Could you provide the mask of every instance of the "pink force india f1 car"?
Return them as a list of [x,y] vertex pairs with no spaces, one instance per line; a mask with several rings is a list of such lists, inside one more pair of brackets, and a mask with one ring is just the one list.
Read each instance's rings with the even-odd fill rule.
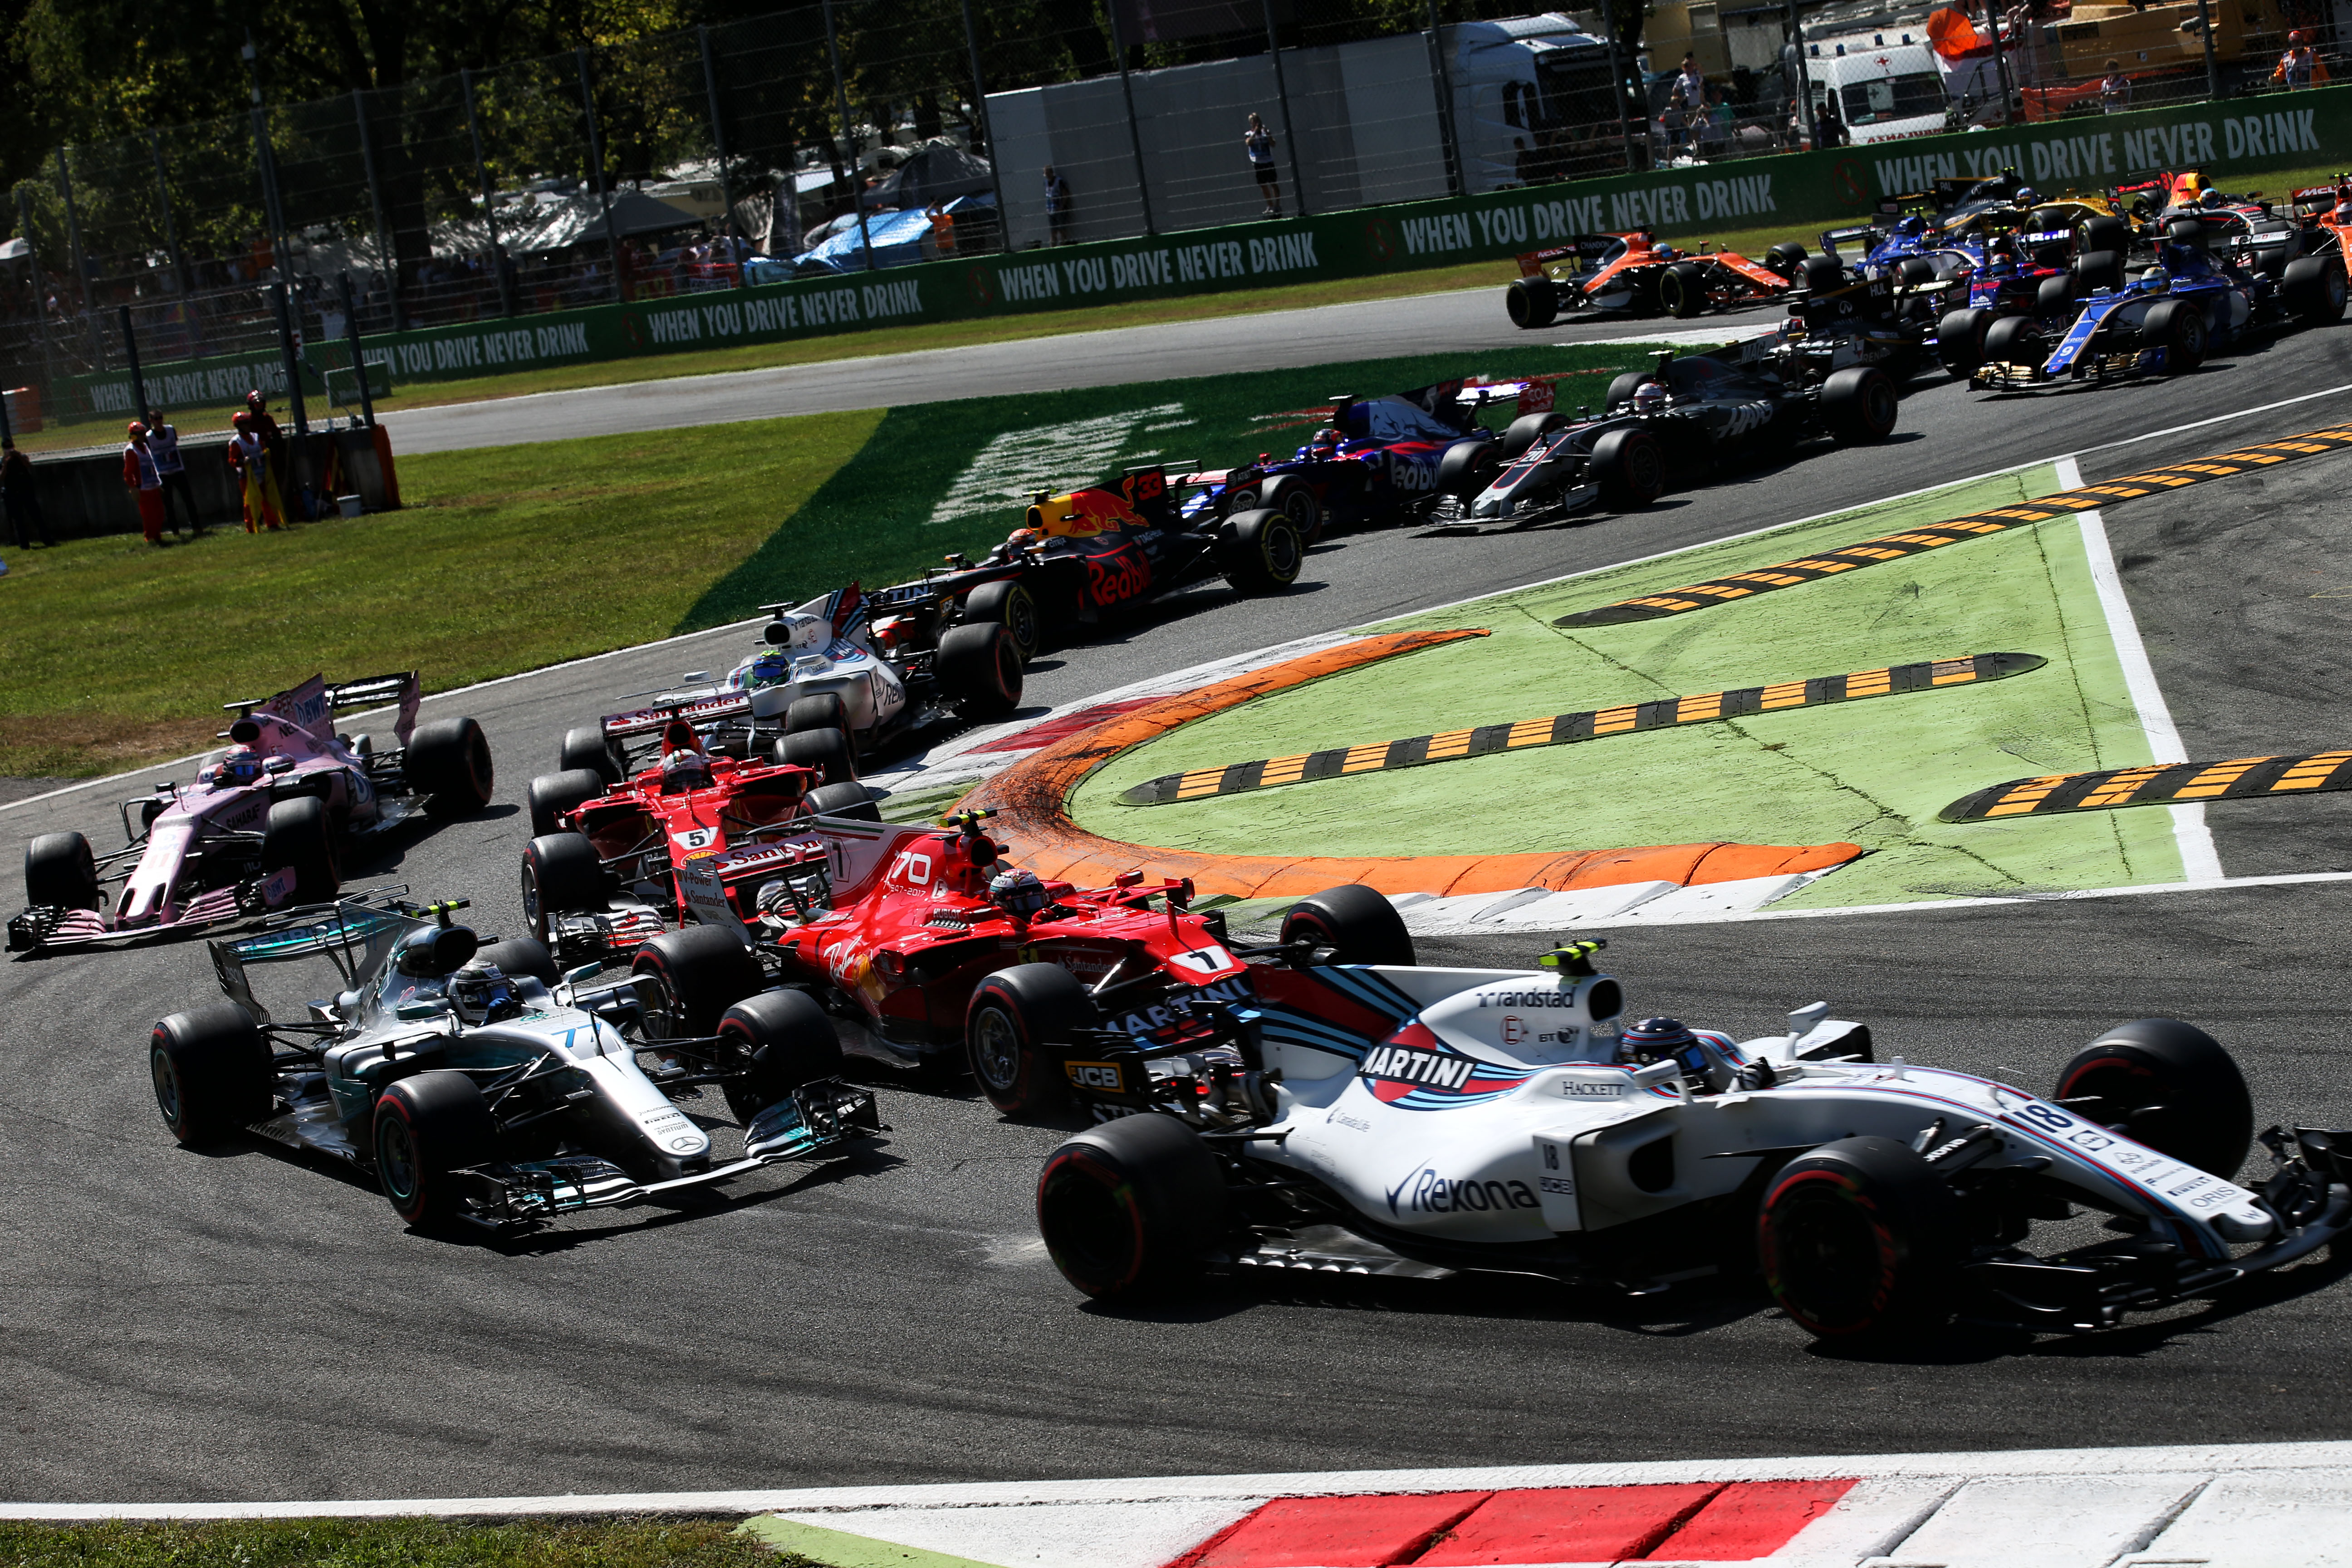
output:
[[[28,908],[7,925],[9,951],[56,949],[216,925],[297,903],[322,903],[337,895],[345,841],[380,833],[424,811],[451,816],[487,805],[494,784],[492,755],[478,723],[465,716],[416,724],[422,685],[413,670],[331,686],[318,676],[272,697],[225,704],[237,717],[222,735],[230,749],[207,762],[193,783],[159,784],[152,795],[119,804],[126,846],[100,857],[80,832],[44,834],[29,841],[25,862]],[[335,715],[394,704],[396,748],[376,751],[370,737],[338,734]]]

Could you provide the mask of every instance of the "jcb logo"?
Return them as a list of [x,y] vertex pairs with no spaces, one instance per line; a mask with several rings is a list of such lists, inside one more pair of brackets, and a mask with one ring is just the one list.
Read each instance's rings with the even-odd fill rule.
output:
[[1066,1075],[1073,1087],[1118,1093],[1122,1088],[1120,1070],[1117,1064],[1073,1061],[1065,1064]]

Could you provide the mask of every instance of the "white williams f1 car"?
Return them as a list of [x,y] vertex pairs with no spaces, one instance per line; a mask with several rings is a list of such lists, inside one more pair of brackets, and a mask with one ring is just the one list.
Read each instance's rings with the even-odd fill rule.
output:
[[[2312,1254],[2352,1224],[2352,1133],[2309,1129],[2263,1133],[2276,1170],[2254,1189],[2233,1182],[2252,1140],[2248,1091],[2229,1055],[2202,1032],[2172,1019],[2114,1028],[2068,1063],[2048,1099],[1968,1074],[1874,1059],[1867,1028],[1824,1019],[1825,1003],[1793,1012],[1790,1035],[1742,1041],[1660,1018],[1620,1028],[1621,990],[1580,944],[1549,955],[1539,973],[1307,963],[1264,969],[1237,1061],[1171,1080],[1161,1108],[1074,1136],[1045,1163],[1036,1197],[1042,1234],[1065,1277],[1094,1297],[1143,1296],[1210,1267],[1439,1278],[1459,1270],[1498,1270],[1644,1292],[1681,1279],[1760,1271],[1774,1300],[1801,1328],[1822,1338],[1936,1331],[1956,1316],[2041,1331],[2087,1331]],[[2023,1247],[2034,1227],[2081,1211],[2109,1216],[2104,1240],[2038,1255]]]
[[[183,1144],[206,1145],[244,1131],[373,1173],[402,1219],[423,1226],[460,1220],[500,1231],[525,1230],[572,1210],[626,1204],[682,1187],[716,1183],[779,1161],[832,1153],[880,1129],[872,1094],[840,1083],[840,1043],[820,1008],[794,992],[753,996],[726,1010],[710,1037],[646,1040],[644,997],[626,974],[594,981],[594,964],[560,977],[543,944],[526,938],[486,944],[449,917],[463,900],[417,909],[387,889],[279,916],[257,936],[210,944],[225,1000],[170,1016],[155,1026],[150,1045],[153,1086],[165,1124]],[[344,987],[332,1002],[310,1002],[304,1020],[278,1020],[253,993],[247,966],[318,956],[332,962]],[[740,1126],[740,1154],[718,1157],[709,1128],[673,1101],[716,1085]]]

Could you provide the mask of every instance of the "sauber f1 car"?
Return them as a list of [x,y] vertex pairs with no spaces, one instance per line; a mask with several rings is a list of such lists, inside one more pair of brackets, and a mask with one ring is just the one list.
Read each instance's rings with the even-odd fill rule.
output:
[[[1023,657],[1004,626],[992,623],[942,626],[936,613],[927,623],[903,610],[898,589],[869,597],[856,584],[798,606],[762,605],[773,617],[763,630],[762,644],[716,683],[703,671],[688,672],[679,689],[649,694],[652,703],[567,731],[559,752],[562,770],[591,772],[613,785],[676,749],[676,725],[689,725],[701,751],[742,759],[764,753],[777,763],[809,767],[836,784],[856,778],[858,758],[932,728],[1008,718],[1021,704]],[[534,833],[551,832],[551,816],[534,808]]]
[[[746,999],[700,1037],[667,1037],[648,1063],[643,1000],[630,978],[560,977],[545,947],[527,938],[486,944],[449,917],[463,900],[418,909],[386,890],[280,915],[254,936],[211,945],[225,1000],[172,1015],[154,1026],[150,1047],[153,1087],[165,1124],[183,1144],[208,1146],[243,1131],[373,1173],[401,1218],[419,1226],[463,1221],[501,1231],[524,1230],[575,1210],[626,1204],[730,1178],[775,1162],[837,1152],[881,1130],[871,1094],[842,1084],[840,1044],[820,1010],[788,993]],[[320,955],[333,964],[343,987],[332,1002],[310,1002],[304,1017],[279,1019],[252,993],[253,967]],[[716,1086],[740,1126],[740,1152],[717,1155],[709,1131],[674,1101]]]
[[1791,242],[1774,246],[1760,263],[1727,249],[1687,251],[1658,244],[1647,231],[1628,234],[1579,236],[1562,245],[1518,256],[1522,277],[1508,285],[1506,308],[1513,323],[1526,330],[1549,325],[1563,310],[1591,309],[1686,318],[1779,297],[1789,289],[1806,255],[1802,246]]
[[[1089,1296],[1147,1298],[1207,1268],[1437,1277],[1490,1269],[1641,1292],[1698,1277],[1760,1274],[1773,1300],[1802,1330],[1826,1339],[1930,1333],[1957,1316],[2040,1331],[2096,1331],[2136,1310],[2210,1294],[2337,1241],[2352,1218],[2352,1134],[2308,1128],[2263,1133],[2273,1173],[2247,1187],[2236,1184],[2253,1126],[2246,1087],[2225,1050],[2190,1025],[2158,1018],[2112,1028],[2065,1065],[2048,1098],[1966,1073],[1875,1059],[1869,1031],[1812,1005],[1791,1014],[1790,1034],[1744,1041],[1662,1017],[1622,1026],[1619,983],[1591,970],[1590,942],[1554,952],[1537,972],[1340,965],[1268,971],[1243,1019],[1242,1061],[1206,1092],[1178,1079],[1157,1086],[1157,1110],[1078,1133],[1048,1157],[1036,1194],[1040,1230],[1061,1272]],[[2106,1238],[2039,1253],[2028,1249],[2036,1223],[2106,1215]]]
[[[686,1027],[700,1030],[729,1004],[766,985],[797,986],[822,999],[845,1023],[851,1049],[952,1076],[968,1065],[992,1105],[1009,1114],[1035,1114],[1077,1100],[1099,1110],[1143,1109],[1159,1075],[1192,1070],[1232,1043],[1231,1008],[1248,1003],[1270,950],[1230,947],[1221,915],[1191,911],[1188,883],[1146,884],[1131,873],[1108,889],[1081,889],[1006,866],[984,829],[985,813],[965,813],[943,829],[825,820],[814,825],[825,854],[782,875],[758,896],[758,919],[657,937],[640,951],[635,964]],[[1363,889],[1339,889],[1302,902],[1293,926],[1364,960],[1411,962],[1411,942],[1387,901]]]
[[[126,846],[100,857],[81,833],[47,833],[28,843],[25,861],[28,909],[7,925],[10,951],[59,948],[215,925],[289,905],[331,899],[339,889],[344,848],[407,821],[421,809],[442,817],[482,808],[495,783],[492,758],[480,727],[469,717],[415,723],[422,686],[414,671],[328,686],[319,676],[273,697],[226,704],[236,718],[221,736],[231,747],[209,761],[192,783],[161,784],[152,795],[119,803]],[[335,731],[336,714],[395,704],[395,748],[382,751]]]

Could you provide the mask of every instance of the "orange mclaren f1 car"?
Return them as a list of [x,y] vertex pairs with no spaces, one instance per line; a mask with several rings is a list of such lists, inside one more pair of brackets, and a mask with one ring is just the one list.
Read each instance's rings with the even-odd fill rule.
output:
[[1563,310],[1601,310],[1689,318],[1706,311],[1775,299],[1790,290],[1806,257],[1804,247],[1792,241],[1774,246],[1761,263],[1727,249],[1686,251],[1658,244],[1649,232],[1578,236],[1564,244],[1518,256],[1521,277],[1508,287],[1507,307],[1513,323],[1528,330],[1548,325]]

